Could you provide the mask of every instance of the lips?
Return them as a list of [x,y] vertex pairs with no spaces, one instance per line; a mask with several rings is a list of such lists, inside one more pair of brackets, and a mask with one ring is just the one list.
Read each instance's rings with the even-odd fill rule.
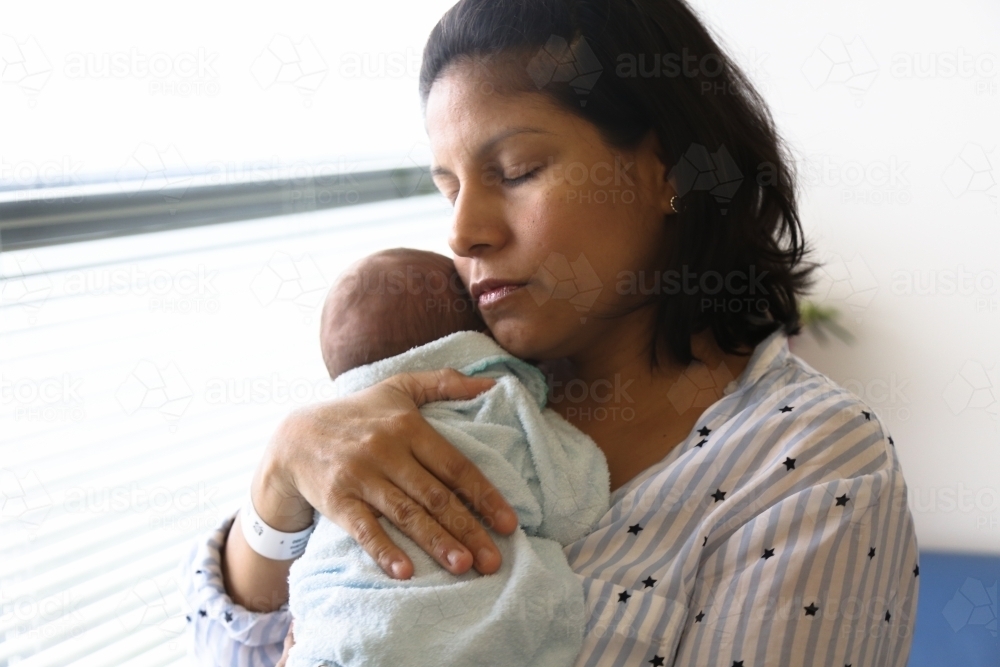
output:
[[486,279],[475,283],[471,286],[470,293],[473,299],[480,307],[493,303],[526,284],[515,280],[503,279]]

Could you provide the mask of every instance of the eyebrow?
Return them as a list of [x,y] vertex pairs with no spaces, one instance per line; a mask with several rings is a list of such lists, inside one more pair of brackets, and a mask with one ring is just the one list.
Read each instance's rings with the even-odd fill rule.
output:
[[[520,134],[552,134],[552,132],[536,128],[528,127],[515,127],[501,132],[495,135],[485,142],[476,150],[475,155],[479,157],[493,149],[497,144],[512,136]],[[431,169],[432,176],[449,176],[454,175],[449,170],[439,166],[436,166]]]

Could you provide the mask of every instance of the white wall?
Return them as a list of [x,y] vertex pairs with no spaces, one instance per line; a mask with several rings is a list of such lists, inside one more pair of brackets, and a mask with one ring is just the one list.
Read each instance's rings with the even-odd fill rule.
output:
[[841,310],[844,324],[857,337],[852,347],[836,341],[823,347],[811,336],[796,338],[793,349],[809,363],[865,398],[890,428],[910,489],[920,548],[1000,553],[1000,216],[1000,128],[1000,4],[992,0],[935,3],[850,1],[838,2],[699,0],[694,4],[758,82],[802,169],[802,214],[806,232],[826,266],[815,298]]

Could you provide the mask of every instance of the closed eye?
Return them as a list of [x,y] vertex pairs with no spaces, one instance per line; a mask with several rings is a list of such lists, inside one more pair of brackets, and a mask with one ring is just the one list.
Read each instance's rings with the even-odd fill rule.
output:
[[532,179],[536,175],[540,168],[540,166],[519,176],[511,178],[502,178],[504,184],[515,187]]

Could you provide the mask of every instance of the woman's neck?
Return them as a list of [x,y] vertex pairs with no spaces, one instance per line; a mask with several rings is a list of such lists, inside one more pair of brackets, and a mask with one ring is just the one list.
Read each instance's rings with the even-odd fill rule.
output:
[[689,434],[706,408],[720,399],[727,384],[741,375],[750,357],[723,353],[708,330],[692,337],[692,353],[702,361],[678,365],[665,350],[660,356],[661,364],[657,369],[651,369],[648,353],[648,326],[636,326],[588,346],[587,351],[569,358],[544,362],[539,366],[549,379],[549,406],[592,438],[603,451],[608,461],[613,491],[664,457]]

